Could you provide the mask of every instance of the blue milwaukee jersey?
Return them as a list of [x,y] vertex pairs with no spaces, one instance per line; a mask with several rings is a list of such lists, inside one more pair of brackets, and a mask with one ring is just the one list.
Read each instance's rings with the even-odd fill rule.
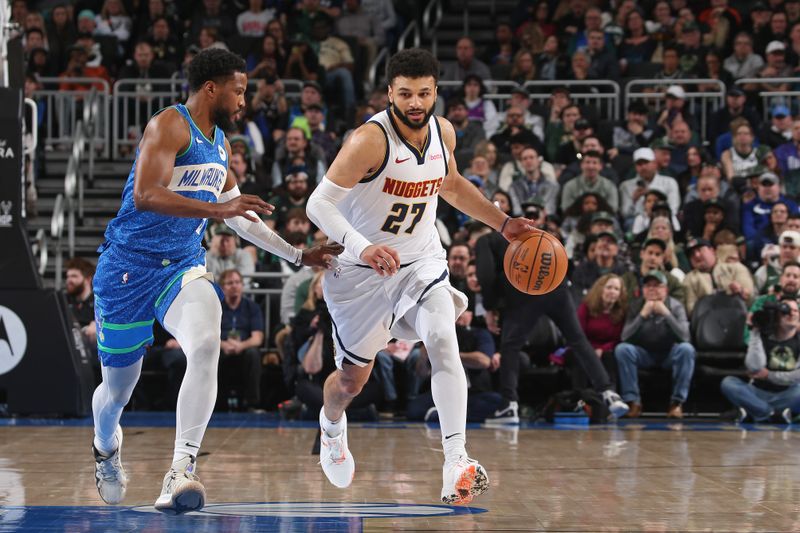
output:
[[[203,254],[202,241],[207,220],[203,218],[187,218],[170,216],[137,210],[134,203],[133,194],[135,169],[139,158],[139,151],[137,147],[136,156],[124,189],[121,207],[117,215],[108,225],[105,234],[106,244],[112,244],[128,252],[134,252],[174,261]],[[203,201],[216,203],[226,181],[228,162],[224,134],[220,128],[215,127],[213,139],[208,139],[193,121],[187,108],[181,104],[173,106],[188,122],[191,138],[189,147],[176,157],[171,178],[167,188],[183,196]]]

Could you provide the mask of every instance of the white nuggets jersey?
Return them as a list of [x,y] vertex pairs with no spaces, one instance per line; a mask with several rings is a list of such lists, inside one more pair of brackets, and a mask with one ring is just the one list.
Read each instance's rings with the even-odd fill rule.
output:
[[[421,152],[401,136],[394,118],[388,109],[373,116],[369,122],[377,124],[386,138],[387,149],[381,166],[372,174],[362,179],[338,205],[342,214],[355,229],[373,244],[387,245],[395,249],[400,256],[401,264],[405,265],[424,257],[441,257],[444,253],[435,224],[439,190],[447,173],[449,157],[442,138],[440,125],[434,116],[429,119],[427,140]],[[364,263],[345,250],[339,260],[346,264]]]

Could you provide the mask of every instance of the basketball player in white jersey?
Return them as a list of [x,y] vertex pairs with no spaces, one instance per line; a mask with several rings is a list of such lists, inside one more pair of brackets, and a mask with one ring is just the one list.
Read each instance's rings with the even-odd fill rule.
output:
[[487,200],[475,186],[458,173],[454,156],[456,135],[449,121],[432,115],[437,95],[438,62],[427,50],[411,49],[399,52],[389,61],[388,74],[390,108],[374,116],[350,136],[308,202],[308,216],[332,239],[345,247],[337,269],[324,276],[324,295],[332,318],[337,370],[329,376],[324,387],[324,406],[320,413],[321,435],[320,461],[327,478],[339,488],[350,486],[356,465],[347,445],[345,409],[367,381],[376,355],[392,337],[423,340],[432,366],[432,393],[439,415],[445,459],[441,497],[445,503],[466,504],[489,487],[488,476],[481,465],[468,457],[465,448],[467,385],[456,338],[455,320],[466,307],[466,297],[450,285],[445,255],[435,225],[438,195],[459,210],[501,232],[509,241],[534,227],[528,219],[509,217]]

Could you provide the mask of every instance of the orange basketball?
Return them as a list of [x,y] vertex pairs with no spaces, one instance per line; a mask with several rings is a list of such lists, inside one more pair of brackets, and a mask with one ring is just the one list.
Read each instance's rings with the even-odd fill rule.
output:
[[536,229],[521,235],[509,244],[504,259],[504,271],[511,284],[520,291],[532,295],[544,295],[557,288],[565,278],[568,268],[568,258],[564,248],[557,238],[544,231]]

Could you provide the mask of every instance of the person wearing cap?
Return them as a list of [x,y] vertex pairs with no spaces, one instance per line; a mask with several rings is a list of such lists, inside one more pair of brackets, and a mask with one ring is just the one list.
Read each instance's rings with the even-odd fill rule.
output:
[[[524,123],[525,127],[532,131],[538,137],[540,141],[544,142],[544,118],[530,111],[531,104],[530,93],[522,86],[515,86],[512,90],[505,108],[519,107],[525,110]],[[502,121],[505,118],[503,112]]]
[[681,202],[679,186],[673,177],[662,175],[658,171],[654,149],[643,147],[636,150],[632,155],[636,173],[634,177],[621,183],[619,187],[620,205],[620,212],[628,228],[633,222],[634,217],[644,212],[644,202],[647,191],[653,189],[660,191],[664,195],[664,199],[669,203],[672,213],[677,213],[680,207]]
[[632,268],[620,253],[620,237],[612,230],[601,231],[590,236],[596,241],[594,256],[590,257],[584,257],[575,267],[570,277],[572,284],[572,291],[578,301],[582,300],[596,281],[605,274],[612,273],[621,276]]
[[326,130],[325,125],[325,111],[323,107],[320,103],[313,102],[305,107],[303,117],[296,119],[292,126],[301,124],[303,119],[310,135],[310,141],[320,147],[323,151],[325,155],[325,164],[328,165],[333,161],[340,146],[340,141],[335,133]]
[[[211,229],[212,239],[206,258],[207,271],[213,273],[215,277],[220,275],[225,270],[234,269],[238,271],[245,277],[255,271],[255,263],[252,255],[243,250],[239,245],[238,237],[235,231],[226,224],[217,224]],[[245,286],[249,288],[250,280],[245,279]]]
[[[766,64],[758,73],[758,78],[785,78],[794,76],[793,70],[786,62],[786,47],[783,41],[777,40],[773,40],[766,46]],[[785,91],[790,89],[790,83],[778,83],[765,81],[757,85],[759,90],[768,92]],[[780,13],[780,16],[784,18],[785,25],[785,14]],[[779,14],[776,13],[772,16],[774,17]]]
[[541,170],[541,157],[536,149],[530,146],[523,148],[520,154],[520,159],[523,175],[512,183],[508,191],[512,201],[513,212],[522,212],[522,204],[532,198],[538,198],[544,205],[548,213],[556,213],[558,194],[560,188],[558,184],[546,179]]
[[768,146],[763,145],[755,146],[754,142],[755,138],[753,129],[746,119],[740,117],[731,122],[731,131],[733,138],[733,143],[731,147],[723,152],[720,158],[726,180],[731,181],[735,178],[742,179],[749,175],[749,170],[760,164],[766,154],[770,150]]
[[459,168],[464,168],[468,163],[478,142],[485,139],[485,133],[483,128],[480,123],[469,119],[467,107],[463,99],[456,97],[452,97],[447,104],[447,119],[452,123],[455,130],[458,143],[456,152],[455,152],[457,164]]
[[740,423],[748,419],[758,422],[770,421],[785,424],[792,424],[795,413],[800,413],[800,335],[798,329],[800,325],[798,303],[795,298],[781,298],[777,323],[773,331],[762,331],[754,327],[751,333],[745,358],[745,364],[747,371],[747,380],[733,376],[726,376],[720,384],[722,394],[736,407],[730,419]]
[[482,61],[475,57],[475,42],[469,37],[463,35],[456,43],[456,61],[445,62],[442,66],[442,75],[440,79],[448,81],[463,81],[467,75],[472,74],[479,76],[483,80],[488,80],[492,79],[492,75],[488,66]]
[[575,200],[586,192],[595,192],[604,197],[613,211],[617,211],[619,203],[617,187],[611,180],[600,175],[603,165],[602,155],[598,152],[592,151],[581,154],[581,174],[567,183],[563,188],[561,200],[561,207],[562,211],[570,207]]
[[712,113],[709,118],[707,124],[707,133],[706,138],[712,147],[716,147],[714,152],[719,158],[723,150],[728,148],[730,144],[717,148],[717,141],[719,137],[730,131],[730,125],[733,120],[739,117],[744,117],[755,131],[761,123],[761,119],[753,106],[746,106],[746,95],[739,86],[731,85],[726,89],[725,105]]
[[763,294],[767,292],[779,282],[779,278],[786,264],[796,263],[800,257],[800,232],[792,230],[784,230],[777,239],[778,253],[777,261],[773,263],[766,262],[757,269],[754,275],[756,289]]
[[566,166],[570,165],[575,162],[581,160],[578,156],[582,150],[583,141],[587,138],[594,135],[594,130],[591,123],[583,117],[575,121],[573,134],[570,139],[561,144],[558,149],[555,160],[556,163]]
[[[749,309],[748,321],[745,327],[744,336],[745,345],[749,343],[751,331],[750,322],[750,318],[752,314],[762,309],[767,302],[777,302],[784,298],[798,299],[798,294],[800,291],[800,263],[794,261],[790,261],[782,266],[777,282],[772,278],[768,281],[769,285],[762,292],[753,302]],[[756,288],[758,288],[758,279],[756,279]]]
[[749,21],[745,21],[746,28],[751,35],[759,35],[764,28],[768,27],[772,13],[769,7],[763,1],[758,1],[751,5],[749,13]]
[[[784,178],[788,189],[791,184],[800,184],[800,118],[792,122],[790,141],[783,144],[776,148],[774,152],[781,174]],[[800,185],[794,185],[793,189],[797,190]]]
[[619,122],[614,126],[613,133],[613,149],[616,149],[619,154],[630,157],[638,148],[649,145],[652,140],[654,133],[648,122],[648,116],[649,110],[646,104],[640,100],[632,100],[628,107],[625,120]]
[[679,49],[679,62],[681,70],[693,77],[702,77],[703,65],[708,48],[702,44],[702,36],[699,24],[693,20],[682,23],[680,35],[678,35]]
[[269,203],[274,206],[273,212],[269,215],[265,217],[265,223],[272,229],[281,232],[284,230],[288,213],[291,209],[298,208],[305,210],[311,191],[308,175],[303,166],[290,167],[283,181],[283,186],[275,195],[270,198]]
[[742,206],[741,216],[742,232],[748,240],[756,238],[765,227],[769,226],[772,207],[779,201],[786,204],[789,208],[790,213],[798,213],[798,206],[794,201],[784,197],[780,190],[780,180],[773,172],[765,172],[759,178],[756,197]]
[[680,281],[671,274],[665,271],[665,256],[667,249],[667,243],[663,240],[651,237],[645,240],[639,252],[639,267],[625,273],[622,277],[627,293],[632,298],[638,298],[642,296],[643,277],[652,270],[658,270],[665,273],[670,296],[681,302],[685,299],[685,290]]
[[636,418],[642,413],[642,406],[638,380],[638,369],[656,367],[670,369],[672,373],[672,392],[667,417],[679,419],[683,417],[682,405],[687,399],[694,369],[696,351],[690,342],[689,323],[684,306],[679,300],[668,295],[668,275],[660,270],[650,270],[643,274],[641,296],[635,299],[630,306],[621,337],[622,341],[614,350],[619,372],[619,388],[622,398],[631,407],[627,417]]
[[775,104],[770,109],[770,121],[764,123],[758,133],[758,138],[761,142],[774,150],[780,146],[792,140],[792,127],[793,121],[790,109],[785,104]]
[[672,152],[672,147],[669,141],[666,137],[656,137],[652,142],[650,146],[654,152],[657,172],[662,175],[674,177],[674,174],[670,167]]
[[663,216],[667,217],[675,231],[679,231],[681,226],[671,207],[667,201],[667,195],[656,187],[647,191],[644,196],[640,212],[638,209],[632,223],[629,227],[635,239],[640,239],[642,235],[646,234],[651,225],[653,220],[658,216]]
[[[589,135],[583,139],[578,153],[583,153],[593,151],[600,153],[603,159],[603,166],[599,174],[617,184],[620,180],[619,175],[615,169],[616,164],[608,163],[606,155],[616,153],[612,150],[606,151],[605,147],[597,135]],[[581,173],[580,159],[576,159],[561,170],[557,181],[563,187],[567,182],[576,177]]]
[[490,140],[497,148],[500,153],[509,154],[513,155],[511,151],[511,142],[513,136],[524,140],[526,144],[533,146],[541,153],[544,148],[543,144],[533,132],[525,126],[524,120],[527,110],[520,106],[512,106],[505,112],[503,125],[498,130],[490,139]]
[[719,290],[723,290],[726,294],[740,297],[749,304],[754,294],[754,281],[747,267],[739,262],[723,262],[718,260],[713,244],[708,240],[700,238],[688,240],[687,249],[692,269],[686,276],[683,282],[686,292],[686,308],[690,317],[695,305],[700,298],[714,293]]

